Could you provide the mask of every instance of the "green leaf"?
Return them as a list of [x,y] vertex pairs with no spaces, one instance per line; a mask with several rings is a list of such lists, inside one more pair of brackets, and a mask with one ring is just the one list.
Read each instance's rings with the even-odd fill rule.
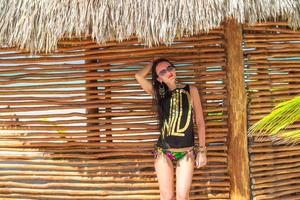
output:
[[292,142],[299,141],[300,135],[300,130],[284,131],[288,127],[295,122],[300,119],[300,96],[296,97],[287,101],[279,103],[274,109],[271,113],[264,117],[249,128],[249,135],[257,136],[259,140],[259,138],[266,135],[270,136],[272,140],[277,140],[279,137],[285,141]]

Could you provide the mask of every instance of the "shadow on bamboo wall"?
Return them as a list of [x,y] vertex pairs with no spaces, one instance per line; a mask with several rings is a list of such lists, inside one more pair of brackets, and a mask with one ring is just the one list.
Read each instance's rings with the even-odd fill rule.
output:
[[59,49],[55,54],[32,56],[25,52],[20,52],[13,49],[1,49],[1,60],[0,117],[3,128],[1,132],[0,147],[1,160],[0,165],[0,198],[64,199],[159,199],[159,192],[153,164],[154,160],[151,152],[159,134],[156,117],[151,106],[152,100],[141,88],[134,78],[134,73],[154,57],[165,57],[175,62],[179,81],[189,84],[196,84],[200,92],[206,122],[208,153],[208,165],[203,169],[195,170],[190,199],[229,199],[230,184],[227,169],[227,153],[226,140],[228,131],[226,109],[224,102],[226,98],[225,77],[224,67],[225,63],[225,54],[223,40],[223,29],[216,29],[209,33],[176,40],[172,46],[162,46],[146,48],[133,38],[121,43],[109,43],[99,46],[88,38],[59,40]]

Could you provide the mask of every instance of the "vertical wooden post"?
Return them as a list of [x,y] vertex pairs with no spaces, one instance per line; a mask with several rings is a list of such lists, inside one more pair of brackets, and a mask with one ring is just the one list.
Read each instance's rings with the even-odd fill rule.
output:
[[247,99],[244,84],[244,67],[243,62],[242,39],[242,28],[234,19],[228,19],[225,23],[225,44],[227,55],[226,71],[227,79],[228,107],[228,124],[229,128],[228,139],[228,168],[231,186],[230,193],[231,200],[246,200],[250,199],[250,188],[249,165],[248,151],[247,134]]

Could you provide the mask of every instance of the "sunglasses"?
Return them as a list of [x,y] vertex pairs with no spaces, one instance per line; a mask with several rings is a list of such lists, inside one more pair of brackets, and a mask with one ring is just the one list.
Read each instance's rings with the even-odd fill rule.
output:
[[158,75],[163,76],[168,72],[170,72],[174,69],[176,68],[172,65],[167,66],[165,69],[164,69],[159,72]]

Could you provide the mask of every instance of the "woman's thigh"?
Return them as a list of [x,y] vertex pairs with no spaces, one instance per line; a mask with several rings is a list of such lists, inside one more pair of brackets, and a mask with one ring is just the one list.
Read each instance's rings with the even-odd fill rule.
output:
[[173,164],[171,160],[165,155],[163,153],[159,153],[161,154],[158,154],[154,164],[155,164],[155,169],[157,176],[161,195],[166,196],[173,196],[174,192],[174,173]]
[[180,197],[182,197],[178,199],[184,198],[183,199],[189,196],[189,193],[192,181],[193,174],[194,170],[194,166],[195,158],[193,154],[193,152],[190,152],[178,161],[176,168],[176,190],[177,198]]

